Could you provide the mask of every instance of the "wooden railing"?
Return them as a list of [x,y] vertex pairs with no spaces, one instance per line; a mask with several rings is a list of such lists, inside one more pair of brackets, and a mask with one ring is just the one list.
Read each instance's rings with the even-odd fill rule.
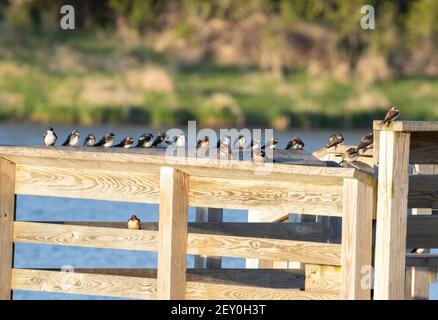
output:
[[[323,164],[303,165],[306,153],[298,151],[289,151],[290,163],[261,164],[248,161],[226,161],[180,157],[165,157],[162,150],[128,150],[80,148],[0,147],[0,228],[0,299],[11,299],[11,290],[24,290],[68,293],[141,299],[369,299],[371,290],[361,283],[363,266],[371,266],[372,219],[375,214],[375,195],[376,183],[373,176],[356,169],[327,167]],[[31,195],[149,203],[160,204],[159,223],[142,223],[142,230],[126,230],[126,223],[80,222],[36,222],[16,221],[15,216],[15,195]],[[27,243],[158,252],[158,269],[90,269],[76,268],[74,274],[52,269],[12,269],[14,243]],[[285,214],[293,212],[305,215],[322,215],[342,218],[342,243],[327,243],[327,230],[319,223],[259,223],[187,222],[188,206],[251,210],[263,210]],[[186,254],[279,261],[296,261],[305,264],[305,270],[243,269],[186,269]],[[267,174],[256,174],[264,169],[269,170]]]

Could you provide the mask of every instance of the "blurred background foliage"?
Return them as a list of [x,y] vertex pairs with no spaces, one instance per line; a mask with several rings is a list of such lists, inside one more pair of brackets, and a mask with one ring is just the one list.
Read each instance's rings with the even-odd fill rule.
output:
[[[294,126],[366,126],[373,119],[381,117],[385,110],[393,104],[399,105],[407,119],[437,119],[438,112],[438,1],[433,0],[329,0],[123,0],[0,0],[0,119],[43,122],[88,123],[136,122],[158,126],[182,124],[191,119],[210,126],[268,126],[282,129]],[[75,7],[76,30],[60,30],[60,8],[64,3]],[[374,6],[376,15],[376,29],[367,31],[360,28],[361,8],[365,3]]]

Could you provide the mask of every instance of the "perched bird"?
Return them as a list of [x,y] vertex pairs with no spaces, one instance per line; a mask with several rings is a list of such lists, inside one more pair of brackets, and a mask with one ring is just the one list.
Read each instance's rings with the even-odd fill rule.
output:
[[150,133],[148,134],[144,133],[146,134],[142,134],[139,138],[136,147],[147,148],[151,148],[154,141],[154,136],[151,134]]
[[332,135],[331,135],[327,144],[326,143],[326,148],[336,147],[335,148],[336,150],[337,145],[341,144],[344,142],[344,138],[342,134],[341,133],[337,133]]
[[303,149],[305,145],[303,141],[298,137],[293,137],[288,143],[285,149],[288,150],[292,149],[295,150],[301,150]]
[[228,136],[226,136],[218,141],[217,146],[217,147],[219,150],[219,155],[221,158],[225,157],[230,159],[232,155],[231,144],[231,138]]
[[348,148],[344,153],[340,155],[335,155],[338,157],[342,157],[342,161],[339,163],[340,165],[344,163],[344,162],[348,162],[347,163],[356,161],[358,159],[359,155],[358,149],[354,147],[350,147],[352,148]]
[[239,135],[238,140],[237,138],[235,142],[234,141],[234,145],[233,145],[235,149],[245,149],[246,145],[246,140],[244,135]]
[[97,147],[103,146],[104,147],[112,147],[114,140],[115,135],[112,133],[107,133],[106,135],[102,137],[100,141],[95,144],[94,146]]
[[205,149],[209,147],[209,140],[208,136],[204,136],[204,137],[198,140],[197,144],[196,149]]
[[389,126],[390,123],[395,120],[399,118],[400,114],[399,109],[396,107],[392,107],[386,114],[384,119],[381,123],[381,125],[387,124]]
[[77,130],[73,130],[68,136],[65,141],[62,145],[63,146],[75,146],[78,144],[79,140],[79,133]]
[[411,253],[424,253],[425,251],[425,249],[423,248],[415,248],[411,250]]
[[113,147],[117,147],[130,148],[134,145],[134,138],[130,137],[126,137],[118,144]]
[[159,133],[156,137],[151,146],[152,147],[163,147],[165,143],[166,135],[165,133]]
[[91,133],[89,134],[88,134],[84,141],[83,147],[84,146],[86,146],[90,147],[94,146],[96,140],[95,136]]
[[255,138],[251,140],[250,146],[252,150],[256,150],[260,149],[261,145],[260,140],[261,139]]
[[357,148],[359,151],[363,149],[368,149],[371,145],[372,147],[373,141],[373,133],[370,133],[370,134],[363,137],[362,138]]
[[226,136],[217,141],[217,143],[216,147],[219,148],[223,145],[227,146],[227,147],[231,145],[231,140],[230,136]]
[[278,138],[274,137],[273,138],[269,140],[267,144],[261,147],[263,148],[260,149],[275,149],[275,148],[277,145],[279,141]]
[[184,134],[180,134],[176,136],[175,135],[173,143],[174,147],[179,148],[184,148],[186,144],[186,138]]
[[252,153],[253,155],[253,161],[258,162],[265,162],[265,151],[260,149],[254,149]]
[[141,230],[141,223],[140,219],[138,219],[136,215],[132,215],[128,221],[127,225],[129,230]]
[[47,146],[52,146],[56,143],[57,137],[57,136],[55,133],[53,128],[51,127],[49,127],[43,136],[43,141],[46,147]]

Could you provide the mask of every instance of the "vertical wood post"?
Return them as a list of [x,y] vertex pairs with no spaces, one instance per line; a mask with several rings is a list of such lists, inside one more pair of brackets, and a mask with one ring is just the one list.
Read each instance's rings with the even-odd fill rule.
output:
[[406,236],[407,232],[407,209],[409,152],[410,134],[405,132],[381,131],[380,136],[379,159],[378,194],[375,261],[375,284],[374,299],[404,299],[405,268]]
[[[223,222],[223,208],[196,208],[196,222]],[[196,255],[194,259],[194,268],[220,269],[221,267],[222,257],[214,257],[202,256]]]
[[12,296],[11,286],[12,282],[13,252],[13,225],[15,218],[15,164],[12,163],[4,159],[0,159],[0,300],[10,300]]
[[342,229],[342,262],[341,299],[352,299],[359,300],[370,299],[371,285],[371,274],[365,274],[371,272],[372,254],[372,222],[374,206],[374,192],[373,187],[354,179],[344,179],[344,187]]
[[157,295],[158,299],[185,299],[186,285],[186,270],[187,236],[188,202],[189,176],[186,174],[176,169],[168,167],[162,167],[160,171],[160,202],[159,233],[157,277]]

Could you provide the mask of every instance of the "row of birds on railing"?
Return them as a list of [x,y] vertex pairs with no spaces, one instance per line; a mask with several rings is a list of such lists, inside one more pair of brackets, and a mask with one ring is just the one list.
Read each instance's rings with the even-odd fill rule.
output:
[[[172,142],[168,140],[168,136],[164,133],[158,133],[156,137],[150,133],[142,134],[139,138],[136,145],[133,137],[126,137],[119,144],[114,144],[115,134],[111,133],[106,133],[97,143],[94,135],[91,133],[86,136],[83,146],[88,147],[102,147],[107,148],[111,147],[130,148],[134,147],[139,148],[166,148],[170,146],[183,149],[186,145],[186,138],[184,134],[180,134],[174,137]],[[217,141],[216,148],[218,148],[222,154],[230,154],[232,148],[240,150],[251,149],[255,157],[265,157],[265,150],[270,149],[275,149],[279,143],[279,139],[274,137],[262,145],[260,139],[254,137],[248,144],[244,135],[239,135],[233,145],[231,142],[231,136],[226,136]],[[344,153],[336,155],[343,158],[341,162],[351,162],[356,161],[359,156],[360,151],[372,148],[373,140],[373,134],[371,133],[362,138],[357,147],[348,148]],[[57,140],[57,136],[53,128],[49,126],[43,137],[44,146],[54,146]],[[303,150],[305,145],[302,139],[298,137],[292,137],[284,149],[289,150]],[[67,137],[62,146],[78,146],[80,139],[80,135],[77,130],[73,130]],[[330,136],[325,148],[335,148],[344,142],[344,138],[341,133],[337,133]],[[394,107],[388,111],[381,125],[388,124],[398,118],[400,114],[398,108]],[[196,149],[206,149],[210,147],[209,136],[205,136],[197,141]]]

